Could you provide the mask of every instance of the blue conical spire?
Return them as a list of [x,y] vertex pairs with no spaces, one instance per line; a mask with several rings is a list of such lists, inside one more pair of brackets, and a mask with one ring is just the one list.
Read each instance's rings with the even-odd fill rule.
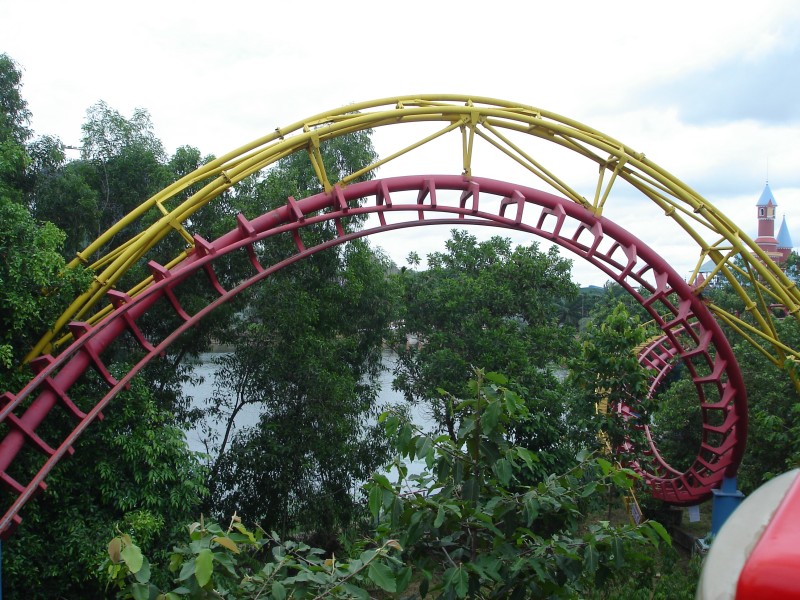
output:
[[785,214],[777,237],[777,249],[792,249],[793,245],[792,240],[786,223]]
[[767,183],[757,203],[757,206],[768,206],[771,202],[772,206],[777,206],[777,202],[775,200],[768,183]]

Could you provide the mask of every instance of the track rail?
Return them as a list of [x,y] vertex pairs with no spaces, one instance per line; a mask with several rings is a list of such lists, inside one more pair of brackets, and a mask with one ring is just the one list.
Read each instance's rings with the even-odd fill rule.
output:
[[[800,360],[800,351],[781,338],[772,321],[771,305],[781,305],[788,316],[800,320],[800,290],[734,222],[689,186],[630,146],[577,121],[537,107],[494,98],[447,94],[418,94],[371,100],[327,111],[279,128],[200,167],[142,203],[76,256],[72,266],[87,265],[96,275],[91,288],[78,297],[29,353],[26,361],[69,344],[68,323],[79,319],[93,322],[102,317],[93,311],[131,266],[143,259],[168,236],[192,240],[185,228],[195,212],[240,182],[296,152],[308,153],[321,190],[329,192],[338,184],[343,189],[375,169],[400,167],[400,172],[417,171],[401,164],[406,157],[435,146],[436,158],[446,162],[445,171],[454,172],[457,167],[466,176],[490,175],[542,187],[598,215],[608,215],[635,195],[637,217],[647,222],[660,221],[675,232],[674,244],[697,250],[696,264],[688,282],[702,288],[718,278],[726,279],[747,312],[730,312],[719,306],[708,307],[718,318],[775,364],[783,368],[787,359]],[[381,151],[381,158],[351,174],[327,173],[320,152],[328,140],[365,130],[398,132]],[[714,268],[703,281],[698,272],[710,259]],[[125,240],[124,229],[138,222],[139,233]],[[129,292],[134,296],[150,282],[145,281]],[[800,378],[793,379],[800,391]]]
[[[707,498],[725,475],[735,472],[743,453],[747,424],[745,391],[731,348],[710,311],[696,292],[657,253],[616,224],[571,201],[548,193],[496,180],[450,175],[419,175],[357,183],[299,200],[290,197],[284,206],[249,221],[239,214],[236,228],[212,242],[195,235],[193,250],[184,260],[169,268],[151,262],[152,281],[134,297],[112,290],[108,292],[109,313],[96,324],[74,322],[69,325],[75,339],[59,356],[46,355],[33,361],[37,374],[18,394],[3,394],[0,419],[9,429],[0,443],[0,479],[11,499],[0,522],[0,534],[8,536],[20,520],[20,511],[36,492],[44,489],[46,475],[72,448],[79,436],[98,418],[117,394],[151,361],[163,353],[175,339],[222,304],[282,268],[328,248],[361,237],[399,229],[433,225],[458,226],[480,225],[525,232],[556,244],[600,268],[645,307],[663,333],[662,339],[642,352],[656,385],[677,359],[687,365],[695,383],[703,414],[703,443],[693,466],[681,473],[666,465],[652,442],[647,457],[634,465],[644,476],[655,496],[676,504],[694,504]],[[102,356],[129,333],[141,348],[141,358],[123,377],[113,378]],[[80,408],[70,395],[73,387],[91,368],[100,374],[108,390],[94,405]],[[160,339],[148,339],[137,323],[151,310],[163,311],[167,305],[180,324]],[[208,305],[190,315],[179,301],[181,285],[199,274],[207,281]],[[244,256],[252,269],[240,280],[223,287],[214,264],[238,254]],[[264,244],[286,235],[293,241],[294,251],[276,264],[261,264]],[[66,414],[75,427],[59,441],[46,441],[36,432],[46,419],[63,419]],[[319,245],[305,245],[303,228],[332,223],[337,234]],[[13,468],[21,451],[40,457],[35,472],[16,474]],[[355,232],[343,226],[350,219],[367,215],[366,225]]]

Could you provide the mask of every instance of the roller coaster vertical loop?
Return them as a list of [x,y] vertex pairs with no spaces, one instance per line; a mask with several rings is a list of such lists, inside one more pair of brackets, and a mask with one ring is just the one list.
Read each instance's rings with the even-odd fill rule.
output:
[[[72,266],[87,265],[96,275],[91,287],[77,298],[27,356],[37,375],[20,392],[3,394],[0,416],[8,431],[0,443],[0,481],[14,499],[0,522],[0,532],[7,535],[19,519],[19,511],[36,491],[44,489],[46,475],[131,378],[186,330],[219,305],[284,266],[354,237],[426,225],[480,225],[530,233],[559,245],[594,265],[628,291],[649,311],[663,335],[640,354],[652,376],[652,392],[676,364],[683,364],[693,380],[703,417],[702,443],[694,463],[687,470],[675,469],[660,455],[646,424],[647,449],[634,466],[642,472],[657,496],[681,505],[701,501],[725,474],[735,471],[743,452],[747,420],[745,394],[736,362],[718,323],[742,336],[779,367],[800,353],[779,337],[772,323],[771,305],[780,304],[791,318],[800,319],[800,291],[742,230],[703,197],[631,147],[571,119],[532,106],[484,97],[456,95],[413,95],[367,101],[315,115],[272,132],[199,168],[150,198],[78,254]],[[207,203],[221,201],[228,190],[295,152],[310,152],[315,161],[319,193],[303,199],[288,199],[283,207],[249,221],[240,215],[236,229],[211,242],[196,230],[191,217]],[[336,180],[324,171],[317,152],[329,141],[357,131],[399,129],[410,133],[393,139],[377,161]],[[659,253],[613,221],[628,216],[632,206],[639,221],[660,220],[678,242],[696,251],[694,270],[685,281]],[[433,145],[438,156],[457,148],[454,160],[462,174],[391,177],[378,181],[355,183],[378,168],[408,172],[406,160]],[[711,279],[699,279],[700,266],[711,260],[716,278],[727,280],[748,311],[745,317],[705,301],[702,294]],[[141,360],[124,376],[114,379],[102,357],[128,331],[141,347]],[[303,242],[303,228],[326,220],[338,224],[356,215],[367,216],[367,226],[352,233],[337,225],[337,238],[316,246]],[[70,389],[89,368],[98,372],[109,391],[92,406],[77,406]],[[224,288],[215,272],[214,261],[232,253],[243,253],[253,270],[244,280]],[[191,315],[180,303],[179,287],[196,273],[208,278],[209,305]],[[161,339],[149,339],[138,321],[151,310],[170,310],[182,324]],[[284,234],[294,241],[296,252],[277,265],[261,264],[259,245]],[[52,418],[71,419],[75,428],[61,441],[42,439],[39,425]],[[153,252],[178,235],[186,249],[164,265],[152,263]],[[149,260],[152,275],[126,291],[118,288],[121,279],[133,267]],[[39,471],[23,476],[12,472],[19,453],[30,451],[41,459]],[[480,177],[503,174],[518,185]],[[618,410],[635,414],[637,398]],[[139,232],[126,239],[123,234],[131,229]]]
[[[694,464],[685,471],[676,470],[663,459],[651,438],[631,465],[642,474],[656,496],[676,504],[693,504],[706,498],[725,475],[735,471],[742,456],[746,429],[746,399],[734,356],[716,320],[698,295],[658,254],[615,223],[565,199],[538,190],[496,180],[450,175],[426,175],[401,177],[358,183],[296,201],[249,221],[240,215],[237,228],[211,242],[197,236],[193,252],[171,268],[152,263],[153,281],[136,296],[109,291],[112,311],[96,324],[72,323],[74,341],[56,357],[48,356],[36,360],[37,376],[18,394],[5,394],[0,418],[9,425],[9,431],[0,443],[0,479],[16,498],[0,524],[0,531],[9,531],[18,518],[20,509],[43,484],[48,471],[71,449],[76,439],[143,367],[165,350],[177,337],[205,317],[212,310],[282,268],[328,248],[360,237],[420,226],[485,226],[524,232],[556,244],[597,267],[636,298],[647,309],[662,332],[661,339],[641,352],[654,386],[679,362],[684,364],[694,380],[703,414],[703,441]],[[101,358],[128,331],[141,345],[141,358],[131,370],[117,381]],[[89,368],[100,373],[109,391],[92,407],[78,407],[71,397],[71,388]],[[181,325],[161,339],[149,339],[137,323],[151,310],[172,311]],[[366,216],[368,225],[359,230],[337,227],[338,236],[316,245],[303,240],[303,229],[322,223],[337,223]],[[199,274],[207,281],[208,306],[190,315],[179,302],[181,286]],[[223,288],[214,268],[215,261],[226,260],[239,253],[251,267],[250,272],[228,289]],[[276,264],[261,264],[259,247],[283,235],[295,242],[295,253]],[[46,418],[72,418],[75,429],[56,445],[42,439],[36,431]],[[42,458],[41,469],[24,482],[13,477],[9,468],[22,450],[36,451]],[[635,412],[638,399],[633,398],[625,408]]]

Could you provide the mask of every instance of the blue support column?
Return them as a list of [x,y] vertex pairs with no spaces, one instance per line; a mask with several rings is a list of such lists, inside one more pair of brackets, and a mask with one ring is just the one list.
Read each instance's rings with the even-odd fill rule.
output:
[[723,478],[721,488],[712,490],[713,495],[712,504],[712,522],[711,535],[716,537],[729,516],[732,514],[742,501],[744,497],[743,493],[737,489],[737,477]]

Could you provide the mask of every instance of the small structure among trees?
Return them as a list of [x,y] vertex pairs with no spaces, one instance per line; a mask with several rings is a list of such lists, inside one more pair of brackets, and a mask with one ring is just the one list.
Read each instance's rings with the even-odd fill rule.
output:
[[755,243],[775,262],[779,264],[785,264],[793,248],[793,244],[784,215],[777,238],[775,234],[775,223],[777,202],[767,182],[763,191],[756,205],[757,209],[758,229]]

